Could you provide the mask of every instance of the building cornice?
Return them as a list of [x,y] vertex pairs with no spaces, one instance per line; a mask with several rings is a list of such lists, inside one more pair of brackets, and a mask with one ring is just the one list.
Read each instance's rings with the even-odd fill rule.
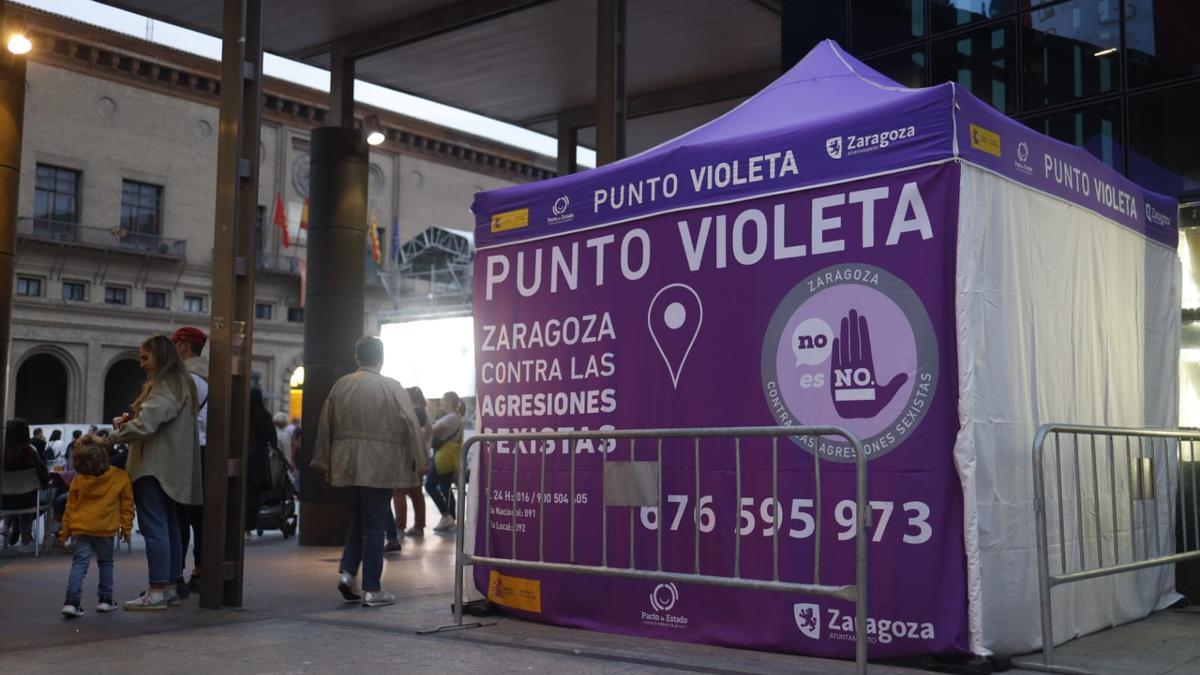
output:
[[[220,102],[220,66],[219,62],[41,10],[10,4],[7,12],[13,19],[24,20],[35,47],[29,59],[43,64],[217,107]],[[515,182],[527,182],[556,176],[551,158],[391,111],[356,104],[356,123],[370,117],[378,120],[388,139],[378,149],[425,158],[455,167]],[[324,92],[270,77],[264,79],[262,122],[284,124],[309,131],[324,124],[328,117],[327,96]]]

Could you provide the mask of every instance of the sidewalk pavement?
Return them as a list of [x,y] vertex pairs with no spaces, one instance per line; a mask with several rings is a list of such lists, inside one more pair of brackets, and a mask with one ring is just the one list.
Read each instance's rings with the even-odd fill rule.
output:
[[[94,609],[95,568],[90,570],[85,589],[86,617],[69,621],[58,614],[70,564],[68,555],[0,559],[0,674],[86,671],[106,673],[304,673],[364,672],[515,673],[521,672],[614,673],[692,672],[729,674],[764,673],[853,673],[853,663],[630,637],[537,624],[500,616],[486,619],[496,624],[478,629],[419,636],[416,632],[450,622],[453,538],[430,535],[419,541],[408,540],[402,554],[388,554],[383,585],[400,597],[395,606],[371,609],[342,604],[335,588],[339,549],[300,547],[276,534],[248,543],[244,610],[200,610],[195,597],[165,612],[95,614]],[[1057,652],[1061,664],[1092,668],[1097,673],[1200,673],[1200,640],[1195,640],[1200,615],[1167,611],[1142,621],[1072,642]],[[118,599],[132,598],[144,584],[145,561],[136,545],[132,554],[121,552],[117,558]],[[873,663],[871,673],[914,673],[922,670]]]

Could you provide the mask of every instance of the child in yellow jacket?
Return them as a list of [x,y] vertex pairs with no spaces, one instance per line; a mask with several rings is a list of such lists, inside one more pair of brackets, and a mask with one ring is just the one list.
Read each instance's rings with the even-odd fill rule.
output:
[[77,475],[71,483],[59,537],[64,542],[68,536],[75,538],[74,557],[62,613],[65,617],[78,617],[84,614],[81,604],[82,585],[93,555],[97,558],[100,575],[97,612],[110,612],[119,608],[113,601],[114,538],[119,532],[123,541],[130,541],[133,518],[133,500],[131,483],[125,471],[110,466],[107,450],[89,435],[77,441],[73,454],[73,462]]

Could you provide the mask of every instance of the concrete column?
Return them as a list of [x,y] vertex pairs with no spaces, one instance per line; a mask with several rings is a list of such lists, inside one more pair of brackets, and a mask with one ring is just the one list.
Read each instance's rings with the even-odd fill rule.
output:
[[324,127],[313,130],[311,141],[310,210],[304,333],[304,361],[303,438],[300,462],[301,492],[300,545],[330,546],[343,544],[348,517],[340,491],[329,486],[324,475],[309,468],[322,407],[336,379],[355,370],[354,345],[362,336],[364,309],[364,250],[366,241],[368,174],[368,150],[361,132],[349,127]]
[[[15,279],[16,225],[18,199],[19,195],[25,85],[26,61],[24,57],[11,54],[0,43],[0,386],[0,412],[10,409],[9,392],[9,358],[12,338],[11,333],[12,302]],[[3,32],[4,1],[0,0],[0,35],[7,37]],[[4,433],[0,429],[0,441]]]
[[625,0],[598,0],[596,104],[597,165],[603,165],[624,158],[626,151],[626,122],[627,114],[625,28]]
[[578,132],[564,116],[560,114],[558,119],[557,130],[557,175],[562,176],[578,172],[577,155]]
[[103,419],[103,411],[106,368],[108,364],[104,359],[104,352],[100,342],[93,340],[87,343],[85,354],[85,360],[81,368],[83,380],[84,402],[84,419],[96,423],[109,421]]

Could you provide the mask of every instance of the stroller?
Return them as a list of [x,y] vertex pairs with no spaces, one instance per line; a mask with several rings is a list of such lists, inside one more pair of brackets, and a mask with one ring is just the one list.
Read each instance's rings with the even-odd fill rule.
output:
[[294,535],[297,529],[296,494],[289,473],[289,464],[279,449],[273,443],[270,447],[269,466],[271,481],[271,488],[262,494],[255,523],[257,533],[260,537],[265,530],[280,530],[286,539]]

